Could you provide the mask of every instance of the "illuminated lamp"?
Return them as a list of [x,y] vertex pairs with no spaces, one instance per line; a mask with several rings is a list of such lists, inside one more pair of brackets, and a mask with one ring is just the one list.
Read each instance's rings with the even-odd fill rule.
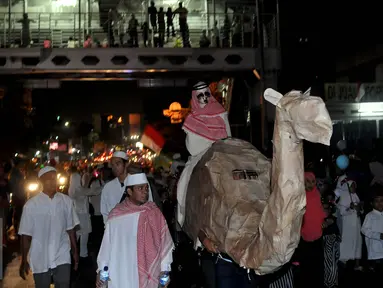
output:
[[177,102],[174,102],[170,104],[169,109],[167,109],[163,110],[163,115],[167,117],[170,117],[171,121],[172,124],[176,124],[181,123],[189,111],[189,110],[190,109],[182,108],[181,104]]
[[57,2],[56,0],[56,5],[60,7],[60,6],[63,7],[75,7],[77,4],[77,0],[58,0]]

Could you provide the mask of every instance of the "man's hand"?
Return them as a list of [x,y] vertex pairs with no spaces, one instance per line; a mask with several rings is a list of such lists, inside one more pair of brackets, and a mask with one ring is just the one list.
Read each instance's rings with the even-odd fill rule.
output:
[[102,282],[100,279],[100,273],[98,273],[96,279],[96,288],[102,288],[103,283]]
[[217,253],[219,252],[216,246],[213,241],[210,240],[210,239],[206,237],[203,241],[202,243],[205,248],[211,253]]
[[74,252],[73,252],[74,268],[75,272],[76,271],[78,270],[79,262],[79,255],[77,251],[76,251]]
[[355,206],[354,202],[351,202],[350,207],[350,209],[355,209]]
[[22,261],[22,262],[19,269],[19,273],[20,277],[24,280],[26,280],[26,275],[28,275],[30,270],[30,267],[28,261]]

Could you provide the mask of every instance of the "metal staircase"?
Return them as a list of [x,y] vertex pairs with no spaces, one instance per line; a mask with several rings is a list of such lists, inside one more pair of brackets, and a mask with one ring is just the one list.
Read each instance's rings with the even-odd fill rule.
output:
[[62,46],[63,42],[63,31],[61,30],[51,30],[51,39],[52,47],[57,47],[57,48]]

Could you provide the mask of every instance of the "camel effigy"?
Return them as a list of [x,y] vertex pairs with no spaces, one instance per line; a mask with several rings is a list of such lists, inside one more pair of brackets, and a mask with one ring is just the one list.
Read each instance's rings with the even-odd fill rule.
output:
[[301,226],[306,203],[304,181],[303,140],[329,145],[332,134],[332,122],[322,99],[318,97],[305,95],[298,91],[292,91],[284,95],[272,89],[268,89],[263,93],[266,100],[276,106],[276,111],[273,140],[273,156],[272,163],[253,146],[246,141],[230,138],[215,141],[200,156],[191,173],[184,202],[184,221],[180,223],[183,229],[195,243],[199,242],[198,237],[202,231],[216,246],[219,251],[228,255],[241,266],[250,269],[261,275],[271,273],[289,261],[299,242]]

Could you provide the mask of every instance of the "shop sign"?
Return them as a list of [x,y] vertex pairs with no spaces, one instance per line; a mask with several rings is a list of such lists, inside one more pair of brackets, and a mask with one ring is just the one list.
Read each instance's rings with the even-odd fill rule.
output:
[[328,102],[342,102],[346,103],[359,102],[383,102],[383,83],[325,83],[325,100]]

